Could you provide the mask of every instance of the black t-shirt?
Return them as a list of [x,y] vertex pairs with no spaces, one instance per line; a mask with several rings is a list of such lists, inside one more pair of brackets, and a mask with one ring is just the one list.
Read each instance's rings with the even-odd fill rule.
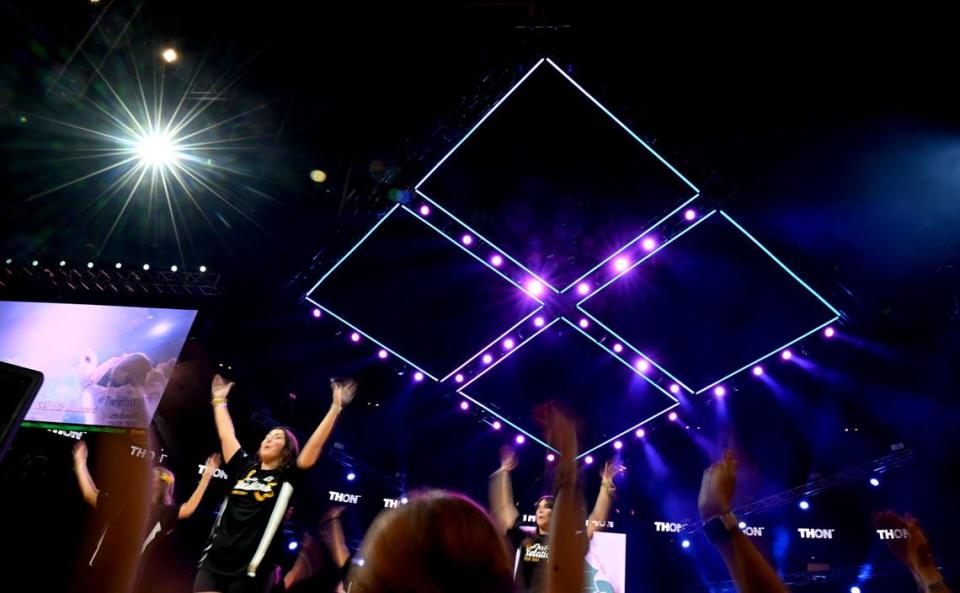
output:
[[[540,534],[539,529],[521,526],[519,516],[513,527],[507,531],[507,538],[517,550],[517,569],[515,582],[518,588],[525,593],[542,593],[546,591],[547,581],[547,569],[550,546],[550,534]],[[592,593],[595,589],[592,584],[593,577],[589,564],[584,562],[586,577],[584,582],[585,592]],[[584,558],[589,550],[589,542],[584,531],[578,531],[576,535],[583,547]]]
[[549,553],[549,534],[540,534],[538,530],[521,527],[518,520],[517,524],[507,531],[508,540],[517,548],[519,557],[517,567],[516,582],[522,591],[528,593],[540,593],[546,589],[546,569]]
[[[200,564],[214,572],[231,575],[244,575],[260,544],[281,492],[282,485],[287,482],[295,489],[300,483],[303,472],[293,464],[284,468],[269,470],[261,469],[259,461],[240,448],[225,467],[228,478],[233,484],[220,515],[213,529]],[[272,568],[280,553],[275,536],[263,560],[259,564],[258,573]],[[277,512],[284,513],[287,508],[282,508]]]
[[[92,567],[100,566],[103,561],[109,564],[116,562],[112,557],[116,552],[112,549],[120,545],[127,550],[130,542],[120,542],[129,529],[117,529],[121,526],[126,526],[134,519],[135,511],[134,505],[129,505],[125,499],[118,499],[106,491],[99,491],[97,498],[97,514],[100,518],[100,526],[97,531],[99,535],[91,550],[89,564]],[[146,521],[146,527],[137,552],[146,557],[159,540],[173,531],[178,520],[179,506],[160,503],[151,506]]]
[[150,552],[159,542],[164,537],[170,534],[173,530],[178,520],[179,509],[179,505],[174,505],[162,503],[153,506],[151,509],[147,519],[145,536],[141,550],[141,554],[145,558],[149,556]]
[[166,558],[163,552],[164,541],[173,531],[179,519],[178,515],[180,506],[162,503],[153,506],[147,518],[146,529],[142,543],[140,560],[138,567],[136,583],[138,592],[163,590],[162,585],[170,583],[167,574],[169,569],[165,562]]

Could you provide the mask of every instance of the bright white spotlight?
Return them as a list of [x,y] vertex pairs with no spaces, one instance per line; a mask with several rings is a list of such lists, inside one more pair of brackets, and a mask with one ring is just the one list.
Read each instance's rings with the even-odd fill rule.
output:
[[158,131],[153,131],[136,139],[135,149],[137,157],[143,165],[155,168],[172,165],[182,157],[177,150],[176,143],[171,135]]
[[178,58],[178,53],[172,48],[168,48],[163,51],[161,55],[164,61],[168,63],[174,63]]

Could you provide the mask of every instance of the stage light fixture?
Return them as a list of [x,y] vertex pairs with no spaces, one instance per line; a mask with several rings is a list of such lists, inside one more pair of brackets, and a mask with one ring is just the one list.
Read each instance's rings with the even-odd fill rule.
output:
[[518,434],[515,438],[515,443],[519,445],[525,443],[525,436],[523,435]]
[[628,269],[630,261],[625,257],[621,257],[616,259],[614,263],[614,267],[617,272],[623,272]]
[[589,325],[589,321],[585,318],[581,318],[578,323],[578,324],[581,329],[585,329],[590,326]]
[[488,353],[483,355],[481,360],[484,364],[488,364],[492,363],[493,359],[492,355]]
[[349,481],[354,481],[356,477],[356,475],[355,473],[351,471],[346,475],[346,479]]
[[676,422],[678,418],[678,416],[676,412],[670,412],[668,416],[668,419],[672,422]]
[[472,235],[468,234],[464,234],[461,238],[461,241],[464,245],[469,246],[473,244],[473,239]]
[[642,373],[646,373],[649,369],[650,366],[647,360],[641,358],[636,361],[634,365],[636,369]]
[[649,237],[643,239],[641,244],[644,250],[649,252],[655,248],[657,244],[655,239]]
[[589,465],[594,463],[594,459],[592,455],[587,455],[584,459],[585,463]]
[[178,266],[174,265],[173,264],[170,268],[170,271],[173,272],[177,272],[178,270]]
[[590,291],[590,286],[587,282],[582,282],[577,285],[577,290],[578,294],[583,295],[587,295]]
[[713,391],[714,395],[717,397],[724,397],[726,394],[726,389],[724,386],[720,385],[721,386],[716,386]]
[[499,254],[495,254],[490,257],[490,262],[494,267],[498,267],[502,266],[503,262],[503,258]]
[[806,511],[810,509],[810,503],[806,500],[801,500],[798,504],[799,508],[802,510]]
[[545,321],[544,317],[540,316],[537,316],[534,320],[534,325],[539,328],[544,326],[545,325]]
[[466,401],[461,401],[460,406],[461,411],[465,411],[469,410],[470,406],[468,402]]
[[623,346],[619,343],[615,343],[612,348],[614,352],[620,354],[623,350]]
[[355,343],[359,342],[361,338],[360,334],[357,332],[352,332],[350,336],[350,340]]
[[502,424],[499,420],[495,420],[491,425],[494,430],[499,430],[502,428]]
[[386,359],[388,356],[388,352],[384,349],[380,349],[378,352],[378,357],[382,360]]
[[424,374],[422,372],[418,371],[414,374],[414,377],[413,377],[416,382],[422,382],[424,378]]
[[679,394],[680,390],[680,386],[676,383],[672,383],[669,387],[669,391],[674,395]]
[[623,445],[622,441],[618,440],[613,443],[613,445],[614,449],[619,450],[623,449]]
[[642,428],[640,428],[636,430],[635,435],[637,438],[644,438],[646,434],[646,431]]
[[684,539],[681,543],[682,548],[687,549],[690,547],[691,543],[688,539]]
[[163,59],[166,63],[172,63],[176,62],[178,58],[178,54],[176,50],[172,48],[166,48],[161,55]]
[[150,269],[150,265],[148,264],[143,264],[142,269],[145,271],[149,271]]
[[183,157],[178,150],[177,144],[171,135],[162,131],[153,130],[136,138],[135,143],[135,153],[141,164],[147,167],[157,169],[170,166]]
[[462,383],[464,381],[464,377],[462,374],[458,373],[455,377],[455,381],[458,383]]
[[510,349],[514,348],[515,344],[514,340],[511,338],[507,338],[503,340],[502,344],[504,349],[510,350]]
[[312,310],[312,314],[314,318],[319,318],[323,315],[322,314],[321,310],[319,308],[315,308]]
[[327,175],[325,171],[317,169],[313,169],[309,175],[311,180],[318,184],[326,181]]
[[824,331],[824,336],[827,338],[831,338],[835,336],[835,329],[832,327],[827,327]]
[[785,350],[781,352],[781,359],[785,361],[790,361],[793,356],[792,351],[790,350]]
[[696,217],[696,213],[694,209],[689,209],[685,211],[684,216],[685,220],[689,221],[693,221]]
[[429,216],[429,215],[431,211],[430,207],[426,204],[422,204],[419,209],[419,213],[423,216]]
[[753,367],[752,372],[753,375],[758,377],[763,375],[764,374],[764,370],[762,366],[757,365]]

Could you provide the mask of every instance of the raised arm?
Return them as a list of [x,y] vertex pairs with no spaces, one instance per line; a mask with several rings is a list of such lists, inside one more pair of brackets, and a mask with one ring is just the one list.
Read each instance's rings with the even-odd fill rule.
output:
[[512,528],[516,521],[518,514],[514,501],[510,472],[517,467],[517,457],[514,451],[508,447],[503,447],[500,452],[501,462],[500,468],[490,476],[489,497],[491,512],[497,523],[502,533]]
[[234,383],[225,381],[222,376],[216,374],[213,379],[211,390],[214,419],[221,445],[224,463],[229,463],[233,456],[240,448],[240,444],[236,437],[233,423],[227,405],[227,400]]
[[74,469],[84,500],[96,509],[99,492],[90,474],[87,466],[88,450],[85,442],[79,441],[74,447],[73,451],[74,465]]
[[352,401],[356,393],[357,384],[353,379],[332,380],[332,403],[329,410],[301,450],[296,462],[299,469],[309,469],[316,463],[327,440],[332,432],[336,422],[344,407]]
[[908,563],[913,573],[918,586],[923,593],[950,593],[934,557],[930,543],[925,533],[920,527],[916,519],[911,517],[907,519],[908,536],[907,541],[907,553]]
[[921,528],[916,518],[909,515],[904,517],[892,511],[883,511],[876,517],[877,527],[883,529],[896,529],[905,531],[908,536],[904,539],[887,539],[886,543],[894,554],[909,568],[921,593],[949,593],[949,590],[939,569],[929,541],[925,533]]
[[551,405],[546,412],[547,441],[559,452],[559,461],[556,467],[554,488],[555,496],[550,528],[551,538],[548,562],[547,593],[583,593],[585,542],[583,528],[585,516],[578,499],[577,439],[574,422]]
[[601,484],[597,499],[593,511],[589,514],[586,534],[588,538],[592,538],[594,533],[599,527],[599,523],[603,523],[608,519],[612,503],[616,488],[613,481],[615,476],[623,469],[619,466],[609,460],[605,465],[601,473]]
[[698,501],[698,507],[705,522],[717,517],[733,525],[728,528],[729,537],[727,541],[716,544],[739,593],[786,593],[788,590],[771,566],[746,535],[738,529],[731,511],[731,503],[736,483],[736,462],[731,451],[724,452],[723,459],[711,465],[704,473]]
[[219,454],[215,453],[210,455],[206,461],[204,472],[196,488],[187,501],[180,506],[178,513],[178,519],[185,519],[191,516],[197,508],[211,480],[213,474],[220,465],[221,458]]

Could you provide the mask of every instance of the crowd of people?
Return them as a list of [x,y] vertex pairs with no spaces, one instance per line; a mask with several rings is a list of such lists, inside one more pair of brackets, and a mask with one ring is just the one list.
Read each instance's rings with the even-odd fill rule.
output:
[[[523,526],[513,496],[511,473],[519,463],[513,450],[502,449],[499,468],[490,476],[489,509],[461,493],[433,489],[410,494],[407,504],[382,512],[373,522],[355,554],[348,549],[339,520],[342,509],[331,508],[320,522],[317,538],[306,534],[295,562],[284,574],[280,567],[283,550],[277,533],[306,472],[316,465],[341,413],[357,393],[357,383],[349,379],[331,380],[331,407],[302,447],[287,427],[271,428],[253,454],[238,442],[228,403],[233,384],[216,374],[211,386],[211,404],[221,452],[210,455],[197,487],[186,501],[177,505],[173,497],[175,478],[169,470],[156,466],[137,550],[135,578],[109,588],[111,564],[98,557],[105,537],[120,519],[105,522],[96,547],[86,564],[100,590],[140,590],[151,582],[151,550],[197,509],[221,460],[230,486],[198,562],[193,591],[199,593],[332,592],[377,593],[579,593],[595,590],[586,583],[584,559],[595,531],[606,522],[616,494],[615,479],[622,468],[608,461],[601,473],[601,485],[591,512],[587,515],[579,482],[577,435],[573,419],[552,403],[536,411],[547,443],[557,452],[552,489],[534,503],[535,526]],[[741,530],[732,511],[739,462],[730,450],[703,472],[698,502],[706,536],[715,546],[740,593],[778,593],[788,589],[769,562]],[[904,529],[908,538],[887,542],[913,575],[920,591],[930,593],[948,592],[926,536],[916,519],[887,512],[877,518],[878,525]],[[125,504],[97,486],[87,466],[87,446],[81,441],[74,449],[74,469],[83,499],[98,511],[119,518],[116,508]]]

